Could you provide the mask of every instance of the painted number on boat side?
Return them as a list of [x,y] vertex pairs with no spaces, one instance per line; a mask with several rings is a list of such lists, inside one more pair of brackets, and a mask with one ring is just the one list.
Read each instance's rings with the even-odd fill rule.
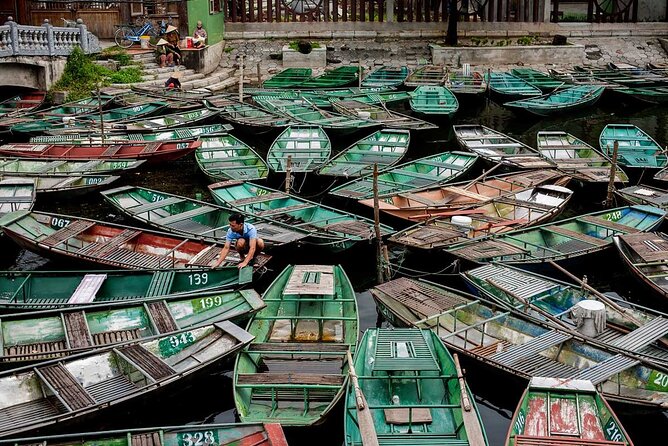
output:
[[611,417],[604,427],[605,436],[607,440],[612,441],[618,442],[622,442],[624,438],[619,427]]
[[70,221],[69,219],[57,218],[59,217],[53,217],[51,220],[51,225],[52,227],[63,228],[69,225]]
[[171,336],[165,339],[162,339],[159,343],[159,349],[162,356],[168,357],[173,355],[193,344],[196,340],[194,335],[189,331],[177,335]]
[[194,286],[206,285],[208,282],[208,273],[194,273],[196,274],[192,274],[188,275],[189,285]]
[[178,445],[181,446],[202,446],[215,445],[219,444],[217,432],[208,430],[210,431],[198,432],[190,432],[178,433],[177,437]]
[[617,221],[621,219],[622,217],[622,212],[620,211],[616,211],[604,215],[603,218],[608,221]]
[[518,414],[518,415],[514,424],[514,432],[518,434],[520,434],[523,432],[526,419],[523,408],[521,409]]
[[668,374],[660,372],[654,370],[650,373],[646,389],[652,390],[668,391]]
[[189,144],[190,143],[184,142],[180,143],[177,143],[176,145],[176,149],[184,149],[188,148]]
[[89,185],[98,184],[102,182],[103,178],[101,177],[87,177],[86,180],[85,184]]

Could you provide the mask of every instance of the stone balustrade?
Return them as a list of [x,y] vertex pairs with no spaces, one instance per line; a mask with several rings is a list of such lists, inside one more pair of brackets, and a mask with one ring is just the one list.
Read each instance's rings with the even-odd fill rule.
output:
[[0,57],[17,56],[68,56],[76,46],[80,46],[84,53],[89,54],[99,52],[101,48],[97,37],[88,30],[81,20],[78,20],[75,27],[54,27],[47,21],[41,26],[20,25],[15,23],[10,16],[8,21],[4,25],[0,25]]

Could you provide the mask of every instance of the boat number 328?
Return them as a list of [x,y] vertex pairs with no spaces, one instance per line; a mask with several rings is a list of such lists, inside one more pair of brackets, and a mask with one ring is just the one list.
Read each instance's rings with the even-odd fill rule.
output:
[[206,431],[204,432],[180,433],[179,436],[179,446],[206,446],[219,444],[213,431]]

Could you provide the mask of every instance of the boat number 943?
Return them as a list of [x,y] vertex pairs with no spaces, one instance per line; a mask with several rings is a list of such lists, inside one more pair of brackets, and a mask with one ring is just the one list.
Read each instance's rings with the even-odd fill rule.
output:
[[172,347],[175,348],[189,344],[194,342],[195,338],[191,332],[185,332],[178,335],[173,336],[169,337],[169,342]]
[[219,444],[213,431],[206,431],[204,432],[180,433],[179,436],[179,446],[206,446]]
[[188,276],[190,285],[200,286],[201,285],[206,285],[208,282],[208,273],[194,273],[196,274],[191,274]]
[[69,225],[70,221],[69,219],[59,218],[54,216],[51,220],[51,225],[52,227],[63,228]]

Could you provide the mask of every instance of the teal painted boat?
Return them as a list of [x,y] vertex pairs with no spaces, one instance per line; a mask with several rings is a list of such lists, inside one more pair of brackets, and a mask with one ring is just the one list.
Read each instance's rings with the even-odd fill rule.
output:
[[293,87],[303,83],[307,80],[311,78],[312,72],[312,68],[286,68],[263,82],[261,87],[269,89],[283,89]]
[[252,180],[263,179],[267,177],[269,169],[264,160],[248,144],[231,135],[200,137],[201,146],[196,149],[195,156],[198,166],[212,182],[230,180]]
[[382,129],[356,142],[326,163],[317,173],[324,175],[351,177],[360,177],[372,173],[374,164],[378,165],[378,171],[385,170],[400,161],[407,151],[410,141],[410,134],[408,130],[392,129]]
[[[345,211],[307,200],[295,195],[289,194],[265,187],[246,182],[225,182],[208,186],[215,201],[220,204],[235,209],[247,216],[255,216],[265,218],[271,221],[289,225],[296,230],[307,231],[310,235],[305,241],[316,245],[320,245],[336,251],[343,250],[351,247],[359,241],[370,240],[375,237],[373,221]],[[381,234],[386,235],[393,232],[390,227],[381,224]]]
[[177,299],[152,298],[135,303],[126,302],[99,304],[92,306],[78,306],[65,310],[55,310],[35,311],[28,313],[3,314],[2,321],[0,364],[16,367],[22,363],[34,362],[63,357],[108,346],[189,329],[214,322],[229,320],[236,323],[247,320],[251,315],[264,308],[265,304],[254,290],[242,290],[200,295]]
[[206,106],[216,109],[222,119],[240,127],[248,129],[256,133],[273,129],[285,127],[293,123],[289,117],[268,111],[262,108],[233,99],[225,95],[207,98],[205,101]]
[[[42,362],[36,365],[13,369],[0,374],[0,398],[8,403],[1,408],[0,435],[6,436],[53,425],[60,425],[67,421],[104,411],[121,403],[132,404],[132,400],[145,395],[154,394],[156,390],[174,391],[183,385],[182,378],[190,376],[236,354],[253,340],[253,336],[230,322],[222,321],[214,324],[122,344],[105,347],[65,358]],[[48,395],[41,391],[43,387],[49,389]]]
[[479,73],[480,72],[472,71],[466,73],[459,71],[449,72],[446,80],[445,85],[452,93],[461,98],[480,98],[488,91],[488,83],[486,77]]
[[345,393],[348,378],[346,354],[357,346],[359,325],[356,299],[352,285],[341,267],[329,265],[296,265],[286,267],[268,288],[262,297],[267,306],[251,319],[246,329],[256,339],[237,356],[234,371],[234,398],[237,411],[242,422],[273,422],[288,426],[306,426],[322,423]]
[[531,379],[528,387],[522,396],[510,423],[505,446],[539,445],[560,446],[575,444],[583,446],[634,446],[619,420],[607,402],[590,380],[568,379],[535,376]]
[[[354,365],[359,387],[366,400],[365,410],[369,410],[379,445],[401,444],[405,445],[484,446],[488,443],[472,393],[461,376],[461,371],[452,356],[434,332],[430,330],[398,328],[394,329],[366,329],[355,354]],[[364,446],[357,411],[356,388],[349,382],[345,406],[344,433],[346,446]]]
[[6,127],[23,122],[29,122],[33,120],[60,119],[64,117],[69,117],[98,112],[101,108],[104,109],[110,104],[113,98],[112,96],[102,95],[99,100],[95,97],[86,98],[76,101],[69,102],[64,104],[30,112],[20,117],[5,117],[0,125]]
[[[379,195],[385,195],[389,193],[404,193],[435,186],[450,182],[467,173],[473,166],[479,157],[475,154],[454,151],[456,152],[446,152],[426,157],[403,164],[379,174],[377,181]],[[373,177],[368,175],[332,189],[330,193],[334,195],[360,200],[373,197]]]
[[404,82],[404,85],[408,87],[415,87],[427,85],[444,85],[447,78],[447,71],[444,66],[436,65],[424,65],[416,69],[411,73],[409,75]]
[[331,108],[329,97],[318,94],[317,90],[313,90],[308,92],[304,92],[292,89],[286,90],[278,89],[274,90],[262,89],[258,89],[254,91],[243,90],[245,91],[243,92],[249,94],[257,103],[256,98],[260,98],[260,100],[268,98],[285,101],[291,101],[296,103],[307,102],[320,108]]
[[[558,169],[571,175],[577,180],[587,183],[609,183],[611,162],[609,158],[591,146],[575,136],[563,131],[538,131],[537,136],[537,147],[539,152],[548,159],[553,161]],[[615,182],[621,182],[625,183],[629,181],[628,176],[621,168],[616,167]]]
[[631,168],[642,168],[661,169],[668,166],[668,157],[665,150],[652,138],[648,134],[638,127],[630,124],[607,124],[599,136],[599,143],[602,151],[612,157],[614,149],[614,142],[617,141],[619,146],[617,160],[620,165]]
[[453,129],[458,142],[464,149],[472,151],[490,163],[496,164],[500,163],[508,168],[523,169],[542,169],[555,167],[554,163],[529,146],[496,130],[480,125],[454,125]]
[[600,98],[605,89],[600,86],[582,85],[559,90],[555,92],[540,96],[508,102],[502,104],[507,107],[523,110],[539,116],[548,116],[580,110],[594,105]]
[[151,133],[158,131],[163,131],[175,128],[191,125],[196,125],[213,119],[218,116],[218,111],[207,108],[200,108],[192,110],[186,111],[161,116],[129,121],[122,124],[114,124],[110,129],[114,131],[141,132]]
[[411,108],[414,112],[421,113],[428,115],[444,115],[450,118],[454,115],[459,108],[459,102],[453,93],[447,88],[443,86],[418,86],[411,95],[409,103]]
[[285,172],[289,169],[293,173],[314,171],[329,159],[331,151],[331,142],[324,130],[318,126],[290,126],[279,135],[270,146],[267,156],[267,164],[274,172]]
[[132,170],[142,165],[146,160],[121,159],[107,160],[68,160],[13,158],[0,158],[0,173],[8,175],[33,176],[62,175],[72,175],[107,174],[118,173]]
[[44,446],[71,446],[87,444],[102,446],[116,446],[126,444],[137,444],[154,445],[157,441],[162,446],[184,446],[189,442],[195,443],[200,442],[204,445],[231,446],[251,445],[256,446],[288,446],[287,441],[280,425],[275,423],[267,424],[234,423],[232,424],[192,424],[181,426],[174,426],[130,429],[111,431],[101,431],[78,433],[69,433],[64,435],[26,438],[18,438],[11,441],[17,444],[27,444],[38,443]]
[[8,213],[23,210],[29,211],[33,208],[36,196],[36,186],[34,178],[12,178],[4,179],[0,175],[0,217]]
[[496,71],[492,71],[485,75],[490,90],[505,102],[520,99],[538,96],[542,94],[541,90],[516,76],[508,72]]
[[[118,188],[105,190],[102,194],[106,200],[121,212],[145,224],[169,233],[181,235],[204,241],[224,244],[229,226],[229,217],[234,213],[232,210],[201,201],[188,198],[151,189],[131,186],[123,186]],[[267,246],[278,246],[296,241],[306,237],[308,232],[285,225],[260,218],[246,218],[247,222],[254,225]]]
[[[194,140],[200,137],[226,134],[234,128],[229,124],[209,124],[209,125],[194,127],[184,127],[149,133],[117,133],[115,132],[105,133],[104,141],[144,141],[157,142],[175,140],[187,141],[188,140]],[[48,135],[34,136],[30,138],[29,142],[34,143],[38,143],[55,144],[59,143],[78,144],[97,144],[102,143],[102,135],[98,134],[73,134]]]
[[629,98],[647,104],[664,104],[668,103],[668,86],[647,86],[645,87],[621,88],[615,90],[615,93],[619,94],[623,98]]
[[556,79],[547,73],[531,68],[513,68],[510,72],[515,76],[538,88],[545,93],[568,87],[568,85],[564,82]]
[[319,76],[314,77],[305,81],[299,85],[295,85],[294,88],[307,89],[315,89],[326,88],[330,89],[335,88],[344,87],[354,83],[357,83],[360,75],[360,68],[356,66],[341,66],[330,70],[328,70]]
[[331,103],[335,110],[342,114],[355,118],[360,118],[369,119],[381,123],[388,128],[393,128],[415,130],[430,130],[438,128],[438,126],[429,122],[388,109],[382,101],[377,104],[361,101],[358,99],[330,99]]
[[382,66],[370,72],[362,81],[361,86],[364,87],[379,87],[383,88],[388,87],[396,87],[402,85],[410,73],[409,67],[405,66],[395,67],[397,66]]
[[[3,310],[18,311],[38,310],[86,305],[109,304],[120,302],[129,303],[159,298],[172,298],[208,294],[228,288],[235,288],[252,282],[253,274],[252,267],[225,266],[215,269],[143,270],[50,271],[12,271],[0,272],[0,306]],[[219,305],[223,302],[215,298],[212,304]]]
[[469,241],[447,247],[446,251],[458,257],[477,263],[488,263],[494,261],[510,264],[524,265],[545,263],[549,260],[556,262],[572,259],[601,251],[611,246],[615,235],[622,235],[630,233],[651,231],[663,221],[667,211],[654,207],[636,205],[595,212],[573,217],[549,224],[545,224],[532,228],[519,230],[482,239]]
[[[41,176],[19,177],[8,175],[0,175],[0,182],[21,180],[30,182],[34,184],[35,192],[44,197],[48,195],[51,198],[73,198],[107,187],[120,178],[120,176],[110,175],[92,175],[53,175]],[[2,196],[0,196],[0,201],[2,200]]]

